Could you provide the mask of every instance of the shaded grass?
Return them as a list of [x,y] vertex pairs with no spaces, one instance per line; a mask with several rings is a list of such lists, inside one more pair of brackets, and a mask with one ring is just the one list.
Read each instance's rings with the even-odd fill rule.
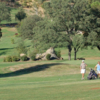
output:
[[13,23],[17,23],[19,21],[15,20],[15,15],[18,11],[18,8],[11,8],[11,21],[4,21],[6,20],[2,21],[1,20],[1,24]]

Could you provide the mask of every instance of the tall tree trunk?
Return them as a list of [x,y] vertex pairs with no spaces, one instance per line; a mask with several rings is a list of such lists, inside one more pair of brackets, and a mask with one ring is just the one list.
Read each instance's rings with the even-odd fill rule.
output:
[[77,54],[76,48],[74,48],[74,60],[76,60],[76,52]]
[[70,44],[68,47],[68,60],[71,60],[71,51],[72,49]]

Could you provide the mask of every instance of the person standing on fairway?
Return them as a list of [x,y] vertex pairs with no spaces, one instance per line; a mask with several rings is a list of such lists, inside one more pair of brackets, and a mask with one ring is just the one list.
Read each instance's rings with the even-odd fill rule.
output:
[[82,62],[80,66],[80,71],[82,75],[82,81],[84,79],[84,75],[86,71],[86,66],[87,66],[84,62],[84,60],[82,60]]
[[100,77],[100,61],[98,61],[98,63],[95,67],[94,69],[96,70],[97,67],[97,72],[99,79]]

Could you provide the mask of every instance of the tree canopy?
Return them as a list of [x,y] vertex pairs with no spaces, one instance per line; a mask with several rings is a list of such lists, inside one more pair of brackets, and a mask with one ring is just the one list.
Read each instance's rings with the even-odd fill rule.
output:
[[47,20],[41,20],[43,21],[39,21],[36,25],[37,26],[33,29],[34,35],[33,40],[33,44],[34,48],[38,49],[41,53],[42,51],[47,49],[51,47],[55,47],[53,48],[58,47],[66,47],[68,44],[65,42],[67,41],[66,34],[60,33],[61,32],[56,32],[55,28],[54,27],[53,23],[51,23]]
[[11,12],[10,14],[11,9],[6,6],[5,3],[0,3],[0,22],[4,20],[10,21],[11,19]]
[[26,17],[26,13],[24,11],[22,7],[20,8],[19,9],[19,10],[15,16],[16,19],[20,21]]
[[88,31],[88,27],[90,26],[88,26],[90,22],[89,17],[90,19],[90,15],[88,14],[89,12],[90,7],[87,0],[80,0],[82,1],[78,0],[51,0],[51,2],[48,2],[47,5],[44,6],[46,13],[47,17],[53,21],[54,23],[55,21],[55,26],[58,32],[59,31],[66,31],[67,34],[66,37],[68,36],[70,37],[68,42],[69,42],[68,45],[69,43],[68,47],[69,53],[68,51],[69,59],[70,61],[71,57],[71,53],[73,41],[72,40],[73,35],[77,34],[78,29],[79,30],[84,31]]
[[21,35],[23,39],[30,38],[32,38],[34,33],[33,34],[33,29],[38,21],[42,20],[42,18],[36,15],[32,16],[30,16],[26,18],[23,20],[18,28],[19,32]]

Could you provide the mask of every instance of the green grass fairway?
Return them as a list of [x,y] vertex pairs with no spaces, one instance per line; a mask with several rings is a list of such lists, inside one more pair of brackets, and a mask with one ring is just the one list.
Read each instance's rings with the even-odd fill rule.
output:
[[0,66],[1,66],[0,69],[0,100],[98,100],[99,96],[100,86],[100,79],[92,80],[87,80],[87,76],[89,72],[89,66],[93,66],[91,67],[93,68],[96,61],[95,61],[90,64],[90,62],[91,61],[87,60],[88,65],[87,69],[87,73],[85,75],[85,80],[81,80],[81,75],[79,71],[79,66],[81,62],[82,61],[76,61],[76,62],[73,66],[74,61],[69,62],[65,61],[59,61],[59,64],[55,59],[55,62],[50,61],[46,62],[26,62],[28,63],[24,62],[16,63],[17,62],[11,63],[1,63]]
[[[87,75],[89,74],[90,68],[94,68],[94,67],[100,59],[100,52],[97,48],[91,49],[89,46],[88,49],[79,50],[79,52],[77,54],[77,58],[83,58],[87,59],[85,61],[87,65],[88,65],[86,69],[85,80],[81,80],[81,76],[79,67],[81,63],[81,60],[73,60],[74,58],[74,52],[72,49],[72,60],[68,62],[68,58],[67,54],[68,52],[67,48],[55,48],[61,50],[62,58],[63,56],[64,60],[60,60],[42,61],[31,61],[21,62],[23,61],[15,62],[3,62],[3,58],[6,56],[11,55],[15,55],[16,53],[15,49],[14,49],[17,45],[18,40],[19,42],[20,37],[15,37],[15,33],[18,31],[14,28],[8,28],[4,27],[6,28],[2,28],[3,36],[1,39],[0,44],[0,100],[99,100],[100,94],[99,95],[100,87],[100,79],[92,80],[87,80]],[[25,45],[29,48],[33,50],[30,46],[32,44],[30,40],[25,40]],[[13,44],[11,43],[11,39],[14,39],[15,43]]]
[[19,21],[15,20],[15,15],[18,11],[18,8],[11,8],[11,21],[9,21],[9,22],[4,20],[4,21],[1,22],[1,24],[11,23],[15,23]]
[[71,75],[66,76],[60,76],[54,77],[36,78],[31,78],[25,77],[17,78],[19,77],[9,78],[2,78],[0,84],[0,100],[99,100],[100,93],[99,95],[100,88],[99,83],[100,85],[100,80],[95,80],[91,81],[85,80],[84,81],[80,80],[79,75]]

